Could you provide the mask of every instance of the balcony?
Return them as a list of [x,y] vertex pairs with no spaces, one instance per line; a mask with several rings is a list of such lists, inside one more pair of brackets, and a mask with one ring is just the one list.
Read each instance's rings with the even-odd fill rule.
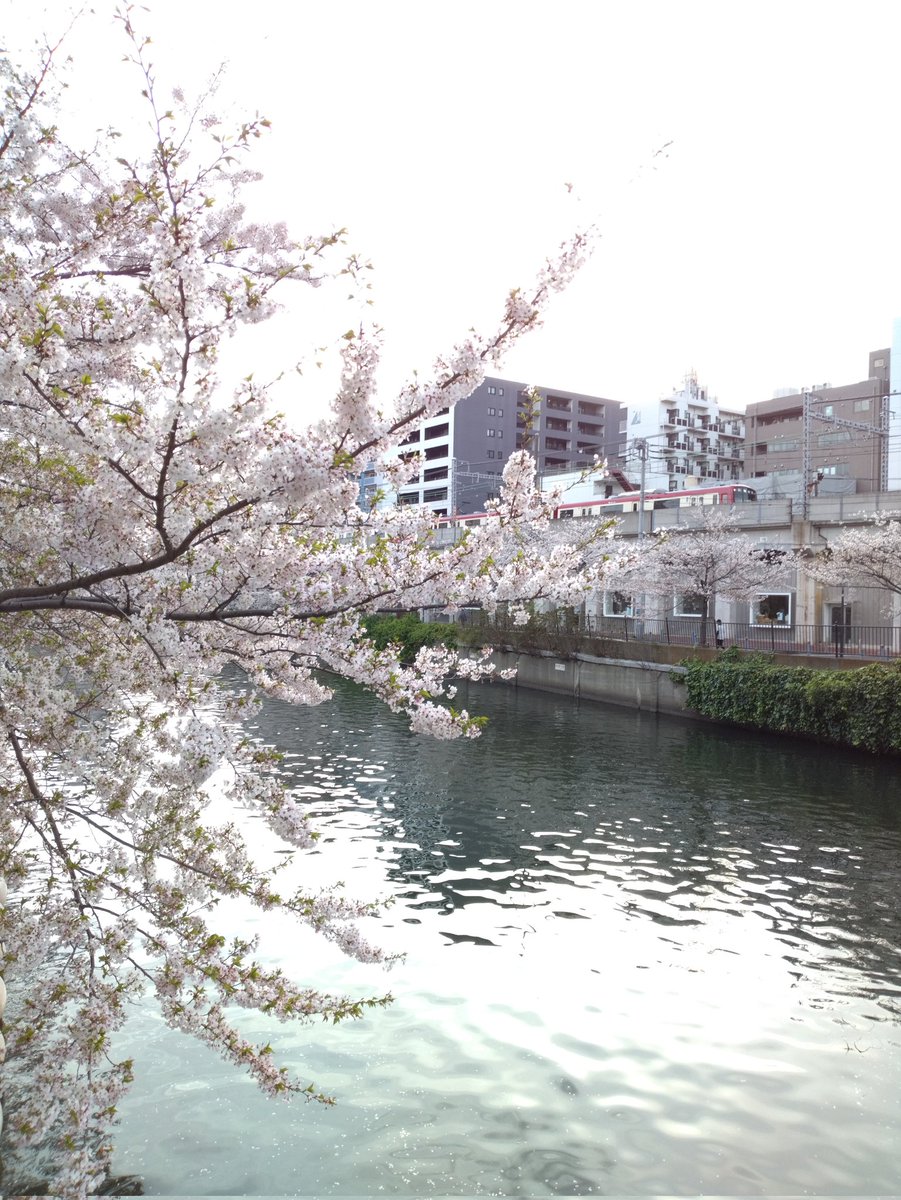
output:
[[546,419],[546,429],[551,430],[560,431],[569,433],[571,429],[571,421],[561,418],[548,416]]
[[552,451],[569,451],[570,447],[570,440],[549,436],[545,436],[545,449]]
[[553,396],[547,396],[545,407],[549,410],[571,412],[571,400]]
[[577,432],[581,434],[587,435],[599,438],[603,438],[604,434],[604,427],[602,424],[578,421],[577,424]]
[[604,413],[604,406],[600,404],[579,400],[577,410],[580,415],[586,415],[590,416],[603,417]]

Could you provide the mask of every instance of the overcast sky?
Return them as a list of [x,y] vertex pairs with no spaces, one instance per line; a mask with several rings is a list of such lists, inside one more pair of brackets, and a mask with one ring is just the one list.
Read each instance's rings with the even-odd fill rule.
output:
[[[850,382],[865,377],[869,350],[889,345],[899,300],[898,83],[892,72],[901,40],[901,3],[761,0],[756,3],[457,0],[298,1],[152,0],[142,20],[153,38],[160,79],[195,91],[223,60],[228,69],[220,101],[270,116],[274,127],[256,159],[267,177],[253,202],[300,233],[345,224],[358,251],[374,260],[376,312],[386,332],[385,388],[393,387],[476,324],[492,324],[509,286],[526,283],[569,226],[596,217],[604,234],[593,260],[551,312],[543,330],[514,351],[502,372],[512,378],[606,396],[637,406],[669,392],[691,367],[724,405],[741,407],[784,386]],[[97,2],[70,42],[77,61],[69,103],[96,125],[121,122],[140,86],[120,61],[124,46],[105,3]],[[304,303],[279,325],[280,334],[246,351],[289,363],[329,327],[335,336],[351,324],[347,307],[318,292],[319,323]],[[67,5],[0,0],[4,42],[15,49],[31,32],[62,27]],[[296,394],[297,412],[315,407],[315,384]]]

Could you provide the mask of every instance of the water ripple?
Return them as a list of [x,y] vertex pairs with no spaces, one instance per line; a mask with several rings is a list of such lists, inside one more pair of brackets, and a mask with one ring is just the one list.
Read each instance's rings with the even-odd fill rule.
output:
[[380,923],[384,944],[408,953],[389,980],[296,938],[279,937],[271,955],[317,986],[365,993],[391,986],[396,1005],[340,1032],[271,1026],[250,1015],[296,1071],[336,1090],[342,1103],[327,1112],[270,1106],[225,1068],[145,1014],[127,1032],[146,1071],[123,1111],[117,1168],[146,1173],[149,1191],[202,1195],[243,1191],[269,1194],[420,1195],[889,1194],[901,1190],[895,1142],[901,1081],[901,926],[897,768],[862,756],[497,688],[464,687],[461,700],[492,719],[480,743],[450,745],[419,740],[356,689],[340,687],[335,707],[302,711],[269,704],[255,733],[285,751],[285,776],[324,834],[315,853],[291,862],[301,878],[342,876],[365,894],[394,896]]

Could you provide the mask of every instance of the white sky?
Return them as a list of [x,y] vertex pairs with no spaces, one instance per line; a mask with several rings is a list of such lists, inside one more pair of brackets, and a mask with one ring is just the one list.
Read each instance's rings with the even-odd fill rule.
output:
[[[346,224],[355,248],[374,261],[376,313],[386,331],[385,390],[423,369],[471,325],[492,325],[508,287],[527,282],[570,225],[597,216],[605,234],[591,263],[534,336],[509,356],[502,375],[610,397],[635,406],[669,392],[689,368],[729,407],[769,398],[776,387],[849,382],[865,377],[868,351],[891,344],[891,319],[900,312],[897,122],[901,5],[895,0],[759,0],[753,5],[677,0],[554,0],[295,0],[153,0],[140,20],[152,35],[160,78],[196,91],[222,60],[229,64],[220,100],[270,116],[274,127],[255,160],[267,177],[256,189],[260,205],[298,233]],[[77,59],[71,101],[95,124],[118,123],[141,85],[120,62],[124,43],[105,3],[96,2],[70,43]],[[355,322],[353,312],[319,292],[295,311],[249,353],[288,365],[328,331],[335,337]],[[61,28],[68,5],[0,0],[4,44],[15,49],[31,33]],[[296,412],[315,408],[316,384],[300,381]]]

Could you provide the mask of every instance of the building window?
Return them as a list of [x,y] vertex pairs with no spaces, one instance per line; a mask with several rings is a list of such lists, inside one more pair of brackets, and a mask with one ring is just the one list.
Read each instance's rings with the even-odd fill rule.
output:
[[499,450],[496,454],[496,458],[499,460],[503,460],[503,452]]
[[495,435],[498,439],[503,437],[503,430],[501,429],[497,429]]
[[834,417],[834,407],[831,403],[824,406],[822,415],[826,417]]
[[448,478],[448,466],[425,469],[423,475],[423,482],[431,482]]
[[493,428],[488,428],[486,432],[487,436],[492,438],[495,436],[495,432]]
[[420,497],[418,491],[416,492],[404,493],[400,493],[398,497],[398,505],[414,505],[420,503]]
[[443,443],[438,445],[427,447],[425,451],[424,457],[426,461],[430,461],[448,457],[448,443]]
[[494,460],[495,456],[495,451],[492,449],[488,449],[486,453],[489,460]]
[[674,615],[685,617],[700,617],[704,615],[705,603],[704,597],[696,594],[685,594],[674,597]]
[[492,416],[494,416],[496,412],[495,408],[489,406],[487,409],[487,415]]
[[431,489],[427,490],[423,494],[423,501],[428,502],[446,500],[448,497],[448,490],[445,486],[444,488]]
[[[498,387],[497,392],[498,395],[503,395],[504,393],[504,388],[502,387]],[[880,362],[877,362],[877,365],[882,365],[880,360]]]
[[[497,416],[502,418],[504,414],[504,410],[501,406],[497,410]],[[501,389],[501,394],[503,390],[504,389]]]
[[751,606],[751,622],[756,625],[770,625],[777,624],[787,626],[791,624],[791,605],[792,597],[790,593],[776,593],[774,594],[760,594],[755,602]]
[[493,386],[488,386],[487,389],[487,393],[490,395],[495,395],[496,393],[496,388]]
[[604,602],[603,611],[605,616],[612,617],[630,617],[634,615],[633,604],[633,596],[618,591],[604,592]]
[[827,446],[843,444],[851,440],[851,430],[842,430],[835,432],[825,433],[818,435],[818,445],[823,446]]
[[871,401],[868,397],[865,399],[855,400],[853,404],[853,411],[858,412],[870,411]]
[[440,437],[448,436],[449,430],[449,423],[442,424],[427,428],[424,433],[425,440],[431,440]]

